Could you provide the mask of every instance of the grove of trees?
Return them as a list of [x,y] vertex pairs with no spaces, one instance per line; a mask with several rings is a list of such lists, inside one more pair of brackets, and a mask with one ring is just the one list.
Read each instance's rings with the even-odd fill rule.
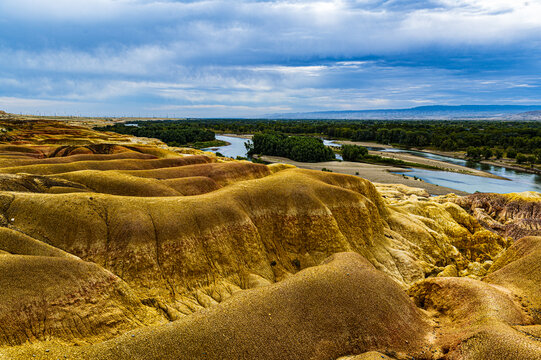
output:
[[211,141],[215,140],[215,132],[202,128],[194,124],[182,123],[175,121],[140,121],[127,126],[124,124],[117,124],[100,128],[98,130],[115,132],[123,134],[127,134],[142,137],[156,138],[166,143],[170,146],[178,146],[193,143]]
[[353,145],[343,145],[342,148],[342,156],[343,160],[348,161],[357,161],[361,160],[368,155],[368,151],[365,147]]
[[314,162],[329,161],[335,159],[334,152],[328,147],[324,145],[322,140],[318,138],[306,136],[288,136],[284,134],[275,132],[256,133],[252,139],[252,144],[248,146],[248,155],[251,156],[255,154],[266,155],[270,155],[284,157],[301,162]]

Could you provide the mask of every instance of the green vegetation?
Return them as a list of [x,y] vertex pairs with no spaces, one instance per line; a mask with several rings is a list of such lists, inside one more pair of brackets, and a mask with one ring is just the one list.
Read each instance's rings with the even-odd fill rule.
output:
[[[244,134],[249,133],[279,133],[292,136],[305,135],[389,144],[406,148],[414,147],[419,149],[426,148],[447,151],[465,151],[469,159],[473,160],[510,158],[514,159],[520,154],[525,155],[519,157],[517,163],[528,164],[541,163],[541,157],[535,152],[541,148],[541,122],[529,121],[455,121],[413,120],[290,120],[236,119],[215,119],[201,120],[191,119],[178,121],[142,121],[134,122],[135,126],[127,126],[120,124],[99,129],[140,136],[155,137],[171,145],[183,145],[214,140],[214,131]],[[331,157],[324,154],[324,150],[319,154],[292,155],[297,159],[308,157],[313,161]],[[265,151],[271,151],[275,155],[280,153],[284,156],[295,150],[285,145],[279,149],[268,147]],[[311,152],[311,145],[304,148]],[[288,147],[286,152],[283,147]]]
[[517,151],[516,150],[512,148],[508,148],[507,151],[507,157],[512,159],[516,158],[517,154]]
[[249,157],[255,154],[266,155],[270,155],[284,157],[301,162],[317,162],[333,160],[335,156],[332,150],[324,145],[322,140],[318,138],[303,136],[289,136],[276,132],[257,133],[252,137],[253,145],[247,145]]
[[[489,149],[480,154],[476,159],[501,158],[505,155],[509,158],[514,158],[518,153],[527,154],[533,154],[537,149],[541,149],[541,122],[531,121],[456,121],[410,120],[275,120],[254,119],[250,120],[226,119],[214,119],[212,120],[188,120],[182,122],[221,132],[244,133],[254,133],[266,131],[274,131],[290,135],[312,135],[323,137],[390,144],[402,147],[428,148],[446,151],[466,151],[469,147]],[[488,150],[492,152],[490,156]]]
[[536,163],[539,159],[537,159],[535,155],[526,155],[519,153],[516,157],[516,162],[519,164],[532,164]]
[[122,134],[127,134],[142,137],[156,138],[166,143],[170,146],[179,146],[191,144],[192,147],[201,148],[224,145],[223,142],[217,143],[215,139],[215,132],[202,128],[194,124],[189,124],[184,122],[172,121],[139,121],[129,124],[131,125],[119,124],[98,128],[96,130],[106,131],[110,131]]
[[368,155],[368,151],[365,147],[353,145],[343,145],[342,148],[342,156],[345,161],[358,161],[362,159]]
[[[471,160],[477,161],[483,159],[487,160],[493,157],[493,156],[497,159],[501,159],[503,155],[503,150],[499,148],[493,149],[486,147],[478,148],[480,147],[468,147],[466,153],[466,157]],[[535,149],[532,154],[528,155],[521,153],[517,153],[517,151],[512,148],[507,148],[507,157],[511,159],[515,159],[517,164],[528,164],[531,166],[537,163],[541,163],[541,149]]]
[[309,134],[333,138],[347,139],[354,141],[366,141],[399,145],[405,147],[425,148],[430,147],[445,151],[466,150],[469,146],[495,148],[506,148],[510,147],[521,153],[531,153],[536,149],[541,147],[541,122],[511,121],[455,121],[409,120],[405,121],[381,120],[248,120],[215,119],[211,120],[187,120],[182,123],[197,124],[202,127],[222,132],[243,133],[255,133],[268,130],[289,134]]

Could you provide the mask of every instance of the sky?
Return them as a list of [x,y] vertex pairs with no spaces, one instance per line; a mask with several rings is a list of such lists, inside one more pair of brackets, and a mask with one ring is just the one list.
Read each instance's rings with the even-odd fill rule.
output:
[[429,0],[251,1],[190,0],[0,0],[0,110],[16,113],[52,115],[191,117],[258,117],[266,114],[315,111],[402,108],[424,105],[497,104],[541,105],[541,0]]

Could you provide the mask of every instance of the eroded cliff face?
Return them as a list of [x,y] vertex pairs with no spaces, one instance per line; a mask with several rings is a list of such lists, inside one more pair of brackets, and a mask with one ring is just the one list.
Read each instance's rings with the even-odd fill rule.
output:
[[451,201],[456,203],[465,209],[470,213],[486,228],[505,237],[510,237],[517,240],[525,236],[541,236],[541,194],[534,192],[522,192],[524,193],[504,194],[474,194],[463,197],[446,197]]
[[144,305],[124,281],[97,265],[74,258],[52,256],[2,255],[0,259],[0,285],[2,292],[0,303],[0,346],[13,346],[43,341],[54,340],[67,344],[79,344],[98,341],[104,338],[116,336],[146,324],[155,324],[164,323],[156,309]]
[[[96,146],[10,145],[0,157],[0,281],[10,296],[0,298],[0,355],[8,358],[41,357],[104,358],[143,358],[236,359],[330,359],[378,350],[392,358],[475,358],[477,352],[504,338],[503,349],[493,359],[502,358],[524,338],[528,345],[517,350],[535,359],[537,342],[523,333],[536,333],[539,322],[539,280],[534,262],[538,259],[538,238],[515,243],[469,213],[473,197],[429,199],[422,191],[403,187],[379,187],[359,177],[221,159],[205,154],[189,155],[156,147],[113,144]],[[535,210],[521,210],[522,202],[515,213],[507,209],[500,219],[527,213],[535,217]],[[525,285],[518,280],[522,273],[532,279]],[[463,306],[470,300],[476,304],[474,310]],[[479,197],[476,207],[486,206]],[[137,332],[117,337],[134,328]],[[88,344],[77,349],[73,344]]]

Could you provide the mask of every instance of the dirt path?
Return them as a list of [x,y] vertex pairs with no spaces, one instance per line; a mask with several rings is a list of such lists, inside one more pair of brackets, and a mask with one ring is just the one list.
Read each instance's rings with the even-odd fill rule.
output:
[[379,148],[390,149],[394,148],[394,147],[390,145],[386,145],[373,142],[359,142],[343,140],[332,140],[336,143],[344,145],[356,145],[366,147],[375,147]]

